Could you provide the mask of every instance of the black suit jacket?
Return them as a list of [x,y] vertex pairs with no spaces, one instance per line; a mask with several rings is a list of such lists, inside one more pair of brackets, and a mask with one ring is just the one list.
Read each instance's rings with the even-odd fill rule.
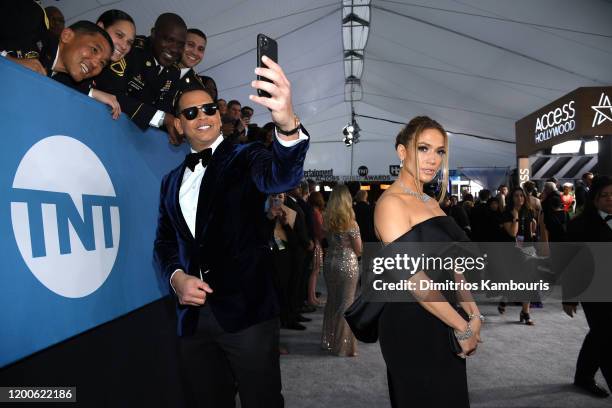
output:
[[360,235],[363,242],[377,242],[378,240],[375,234],[374,223],[374,212],[372,207],[369,203],[361,201],[357,201],[353,207],[357,224],[358,224],[360,231]]
[[600,216],[597,211],[587,210],[573,219],[568,223],[567,234],[567,238],[568,244],[559,244],[561,249],[555,254],[561,263],[566,266],[562,275],[563,296],[564,300],[579,296],[591,283],[595,270],[593,255],[586,245],[581,245],[578,243],[589,242],[612,242],[612,230]]
[[[303,141],[288,149],[276,141],[271,152],[260,143],[234,145],[225,139],[215,151],[203,177],[198,202],[195,239],[191,234],[181,212],[179,201],[179,191],[185,169],[184,163],[164,177],[161,188],[158,224],[154,250],[155,258],[161,270],[163,282],[168,285],[171,274],[178,268],[190,275],[199,277],[200,273],[215,292],[207,296],[207,301],[220,325],[228,332],[235,332],[278,315],[278,304],[272,282],[272,271],[270,242],[273,225],[265,216],[264,207],[267,194],[288,191],[303,177],[303,164],[309,141]],[[178,336],[194,334],[197,325],[198,307],[180,306],[177,301]]]

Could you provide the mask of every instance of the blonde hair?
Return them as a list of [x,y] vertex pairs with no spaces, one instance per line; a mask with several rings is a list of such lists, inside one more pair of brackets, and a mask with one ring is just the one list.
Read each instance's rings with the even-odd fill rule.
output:
[[345,232],[350,229],[355,218],[354,212],[352,206],[352,199],[348,187],[344,185],[337,185],[333,190],[329,198],[324,215],[324,226],[327,231],[332,232]]
[[441,165],[442,173],[442,187],[437,199],[439,203],[442,203],[446,194],[449,180],[449,152],[448,135],[444,128],[436,121],[426,116],[417,116],[412,119],[399,133],[396,138],[395,148],[402,144],[408,150],[410,143],[415,158],[413,172],[415,184],[421,195],[423,192],[420,188],[417,177],[419,173],[418,164],[418,146],[417,141],[422,132],[428,129],[433,129],[437,130],[443,135],[445,152]]

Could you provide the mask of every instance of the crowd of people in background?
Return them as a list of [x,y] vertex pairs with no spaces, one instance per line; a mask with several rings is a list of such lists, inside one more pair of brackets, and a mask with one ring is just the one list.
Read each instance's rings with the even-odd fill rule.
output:
[[[333,188],[332,193],[315,191],[315,181],[309,180],[290,192],[270,197],[270,204],[279,199],[283,207],[283,216],[277,219],[274,237],[278,287],[282,302],[282,327],[294,330],[306,330],[304,323],[311,320],[306,315],[325,303],[322,343],[323,348],[337,355],[356,355],[355,340],[345,326],[343,314],[356,295],[359,270],[357,260],[363,250],[362,243],[378,242],[373,220],[375,202],[368,202],[368,190],[358,188],[360,184],[339,185]],[[494,193],[487,189],[478,191],[476,200],[471,193],[465,192],[459,201],[458,195],[447,195],[441,207],[466,233],[473,242],[517,242],[525,248],[531,247],[534,256],[550,256],[547,242],[566,242],[569,222],[584,211],[594,173],[586,172],[576,184],[550,179],[543,183],[541,193],[533,180],[511,189],[505,184],[500,185]],[[522,323],[535,325],[529,309],[544,307],[540,301],[516,303],[521,306],[519,318]],[[324,274],[327,297],[324,303],[316,290],[318,275]],[[498,305],[498,312],[504,315],[507,305],[503,299]],[[289,352],[284,345],[283,353]]]

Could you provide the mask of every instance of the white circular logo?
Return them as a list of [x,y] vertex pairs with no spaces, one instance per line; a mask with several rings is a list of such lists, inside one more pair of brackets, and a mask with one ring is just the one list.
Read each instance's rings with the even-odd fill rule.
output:
[[28,150],[18,166],[13,183],[11,214],[14,235],[21,255],[30,270],[39,281],[50,290],[62,296],[73,298],[84,297],[94,292],[105,282],[113,267],[118,252],[120,233],[120,219],[118,203],[112,182],[103,164],[94,152],[81,142],[73,138],[59,135],[42,139]]

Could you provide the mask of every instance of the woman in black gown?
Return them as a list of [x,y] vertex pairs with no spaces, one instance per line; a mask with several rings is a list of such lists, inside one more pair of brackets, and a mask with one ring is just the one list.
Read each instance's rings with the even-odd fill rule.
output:
[[[379,341],[387,367],[389,391],[393,408],[406,407],[469,407],[465,358],[474,353],[480,338],[480,327],[483,319],[469,292],[461,291],[456,294],[443,292],[445,301],[422,301],[424,293],[408,293],[406,302],[390,302],[386,304],[379,320]],[[384,243],[407,242],[451,242],[468,240],[463,230],[440,209],[439,202],[443,199],[444,191],[437,201],[423,194],[423,184],[432,181],[439,169],[443,171],[443,187],[448,183],[448,142],[446,132],[439,123],[427,117],[415,117],[401,130],[396,139],[396,149],[401,162],[401,170],[398,178],[377,202],[375,213],[375,224],[378,235]],[[451,346],[451,329],[457,338],[462,351],[457,355]],[[430,278],[422,271],[412,275],[411,281]],[[468,316],[469,322],[460,315],[456,307],[458,303]],[[426,295],[441,295],[430,291]],[[450,279],[462,279],[457,275]],[[413,301],[407,301],[414,294]]]

